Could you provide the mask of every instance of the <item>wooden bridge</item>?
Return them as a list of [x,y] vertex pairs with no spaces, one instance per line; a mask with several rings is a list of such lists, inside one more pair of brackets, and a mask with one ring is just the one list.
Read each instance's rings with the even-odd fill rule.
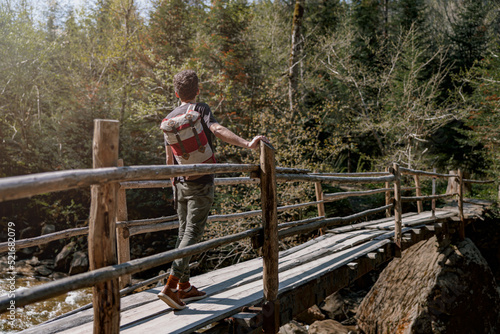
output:
[[[481,214],[481,203],[475,205],[464,199],[463,188],[465,183],[492,183],[488,181],[465,180],[462,174],[444,174],[406,169],[395,164],[385,172],[377,173],[341,174],[313,173],[309,171],[275,167],[273,149],[265,144],[261,145],[260,165],[236,165],[224,164],[210,165],[118,167],[118,122],[96,120],[94,136],[94,169],[57,172],[0,179],[0,201],[13,200],[47,192],[92,186],[92,201],[89,227],[68,230],[16,242],[16,248],[29,247],[72,236],[88,234],[91,268],[89,272],[62,279],[15,293],[16,308],[84,287],[93,286],[93,305],[30,329],[23,333],[133,333],[159,331],[163,333],[187,333],[202,330],[207,333],[226,332],[257,332],[276,333],[280,325],[287,323],[296,315],[395,256],[400,256],[402,250],[435,234],[440,238],[448,238],[455,233],[460,238],[465,238],[465,225]],[[262,216],[262,227],[224,236],[181,249],[177,249],[130,261],[129,239],[132,234],[177,228],[176,216],[134,221],[127,220],[125,189],[163,187],[169,186],[169,177],[234,172],[250,173],[250,177],[216,178],[216,186],[235,184],[260,185],[262,210],[208,217],[212,221],[228,221]],[[162,279],[164,275],[130,287],[130,274],[168,263],[177,258],[200,253],[245,238],[251,238],[254,247],[263,249],[261,257],[191,278],[192,283],[208,293],[205,299],[188,304],[188,308],[174,312],[156,297],[160,287],[126,296],[135,289]],[[324,203],[354,196],[369,196],[385,192],[385,205],[344,217],[325,217]],[[315,186],[316,200],[278,207],[276,184],[280,182],[310,182]],[[383,184],[384,188],[328,194],[322,192],[321,183],[352,184]],[[279,252],[277,240],[321,229],[323,235],[298,246]],[[316,205],[318,215],[304,220],[278,223],[278,213]],[[436,194],[436,178],[456,180],[458,192]],[[458,206],[436,209],[436,199],[455,197]],[[432,195],[422,195],[421,177],[432,178]],[[417,201],[417,212],[402,214],[402,202]],[[0,298],[0,310],[6,312],[13,299],[6,296]],[[401,181],[413,177],[414,187],[401,187]],[[424,212],[422,201],[432,201],[431,211]],[[415,190],[416,196],[402,197],[402,191]],[[9,243],[2,243],[0,253],[9,250]],[[386,218],[369,220],[370,216],[384,214]]]

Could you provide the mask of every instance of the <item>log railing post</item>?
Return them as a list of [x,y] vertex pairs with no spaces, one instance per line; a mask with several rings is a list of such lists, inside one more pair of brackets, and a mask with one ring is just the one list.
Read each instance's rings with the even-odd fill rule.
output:
[[[316,201],[320,203],[317,204],[318,216],[321,217],[325,217],[325,206],[323,200],[323,192],[321,182],[316,182],[315,185],[315,189]],[[319,230],[321,235],[325,234],[325,229],[323,228]]]
[[[385,194],[385,204],[386,206],[390,204],[391,204],[391,193],[390,191],[386,191]],[[391,210],[392,209],[388,208],[386,210],[386,216],[387,218],[391,217]],[[388,189],[390,188],[390,182],[385,182],[385,188]],[[389,172],[389,168],[387,167],[385,167],[385,172]]]
[[[118,184],[115,182],[91,186],[91,203],[89,225],[89,235],[88,239],[90,270],[96,269],[116,264],[116,217]],[[120,319],[120,296],[118,279],[113,279],[102,283],[94,284],[93,289],[94,327],[92,332],[98,334],[119,333]],[[119,121],[95,119],[94,124],[93,155],[93,168],[113,167],[117,166],[118,155]]]
[[394,207],[395,229],[394,240],[396,247],[395,256],[400,257],[402,248],[402,214],[401,191],[401,174],[399,168],[399,164],[395,163],[393,165],[393,173],[395,177],[394,184]]
[[262,249],[263,255],[263,279],[264,303],[262,308],[263,318],[263,329],[264,333],[278,333],[280,320],[278,294],[279,283],[278,276],[278,238],[277,215],[277,200],[275,159],[274,149],[268,144],[261,140],[260,145],[260,158],[261,198],[262,212],[263,234],[264,237]]
[[[432,179],[432,194],[433,196],[436,195],[436,176],[433,176]],[[433,198],[432,201],[432,218],[435,218],[436,204],[436,199]],[[433,168],[433,172],[436,173],[436,168]]]
[[[418,197],[422,196],[422,194],[420,184],[420,180],[418,175],[414,175],[414,179],[416,190],[416,196]],[[419,214],[423,212],[423,202],[422,200],[418,200],[417,203],[417,211]]]
[[[130,260],[130,238],[129,228],[125,226],[119,226],[116,228],[117,242],[117,247],[118,263],[122,263],[126,262]],[[118,189],[117,208],[117,214],[116,221],[128,221],[128,216],[126,198],[126,189],[120,186]],[[130,285],[131,281],[131,275],[125,275],[120,277],[120,290]],[[118,159],[118,167],[123,167],[124,165],[123,159]]]
[[463,202],[464,182],[463,171],[460,169],[458,169],[458,184],[459,182],[458,189],[458,206],[460,222],[459,229],[459,236],[460,240],[464,240],[465,238],[465,222],[463,210]]

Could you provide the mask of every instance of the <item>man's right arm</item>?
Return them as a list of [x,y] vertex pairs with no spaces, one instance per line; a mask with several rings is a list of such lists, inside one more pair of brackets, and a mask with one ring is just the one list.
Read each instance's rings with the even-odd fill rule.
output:
[[258,136],[254,137],[250,142],[242,138],[235,134],[231,131],[218,123],[215,123],[210,126],[210,130],[213,132],[216,137],[228,143],[233,145],[251,149],[257,149],[259,141],[262,140],[269,143],[269,140],[264,136]]

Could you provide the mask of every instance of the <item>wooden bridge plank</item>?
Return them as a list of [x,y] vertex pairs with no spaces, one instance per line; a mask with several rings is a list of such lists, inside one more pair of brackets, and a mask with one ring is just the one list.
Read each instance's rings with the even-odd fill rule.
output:
[[[261,273],[262,263],[261,257],[254,259],[216,270],[216,271],[193,277],[191,281],[193,284],[201,289],[210,289],[209,293],[214,293],[221,285],[226,289],[232,288],[236,284],[241,284],[245,281],[260,279],[261,275],[253,275],[243,280],[236,278],[239,275],[237,273],[243,270],[246,275],[252,270],[257,270],[257,273]],[[136,294],[122,298],[122,319],[123,317],[123,312],[134,307],[139,307],[149,303],[158,301],[156,294],[159,290],[154,293],[142,293]],[[64,320],[59,320],[57,327],[61,330],[89,322],[93,321],[93,310],[81,311],[78,315],[73,315]],[[326,235],[311,240],[303,244],[282,252],[280,254],[282,258],[286,258],[286,256],[290,256],[304,248],[304,245],[309,246],[316,244],[323,240],[333,235]],[[54,333],[58,331],[53,325],[43,324],[43,331],[49,333]],[[31,331],[27,330],[25,334],[37,333],[37,330]],[[344,239],[345,237],[339,236],[338,239]]]
[[[391,222],[394,223],[394,217],[389,217],[387,218],[383,218],[376,220],[361,223],[348,225],[332,229],[330,229],[326,232],[338,234],[366,228],[368,226],[374,225],[387,222]],[[418,215],[418,213],[412,212],[408,213],[406,213],[402,215],[403,218]]]
[[[440,219],[449,218],[458,214],[459,213],[447,211],[438,211],[435,218],[432,218],[431,213],[427,212],[420,214],[416,216],[409,217],[408,219],[403,219],[402,226],[413,226],[420,225],[433,222]],[[389,230],[394,230],[394,222],[388,222],[388,223],[367,226],[364,228],[368,229]]]
[[[225,309],[221,310],[214,310],[213,306],[208,309],[196,304],[201,302],[191,304],[189,308],[193,309],[195,314],[194,322],[188,326],[203,326],[233,314],[241,309],[241,307],[249,305],[249,300],[255,304],[262,299],[262,289],[261,280],[253,281],[234,290],[234,289],[212,296],[222,300],[230,300],[243,297],[241,302],[235,302]],[[283,288],[295,281],[297,277],[307,280],[307,275],[317,275],[330,268],[324,264],[336,265],[334,259],[336,256],[342,260],[341,265],[344,265],[356,258],[365,255],[364,251],[369,252],[379,248],[389,241],[385,240],[374,242],[368,246],[364,245],[356,246],[362,250],[352,251],[351,248],[346,248],[341,251],[335,250],[331,250],[330,256],[323,256],[313,261],[306,261],[302,265],[294,267],[287,271],[280,273],[280,295]],[[169,327],[169,331],[175,333],[182,332],[187,329],[185,324],[178,324],[182,327]],[[141,327],[141,331],[151,328],[163,328],[155,319],[153,322],[146,327]],[[365,233],[371,236],[358,236],[365,240],[381,233]],[[171,324],[174,319],[157,321]],[[173,314],[183,314],[184,310],[177,312]],[[203,301],[213,304],[208,298]],[[216,312],[212,315],[205,315],[212,311]],[[245,291],[251,295],[245,296]],[[233,294],[237,290],[237,296]],[[170,314],[164,316],[172,317]],[[203,311],[201,315],[198,312]],[[191,316],[189,321],[193,320]],[[323,269],[318,270],[318,267]],[[240,291],[243,287],[243,292]]]
[[[220,292],[224,289],[229,289],[251,281],[257,280],[262,278],[262,258],[257,258],[201,275],[192,278],[192,284],[207,291],[207,293],[212,294]],[[43,329],[43,333],[56,333],[66,329],[81,327],[85,329],[85,323],[91,323],[93,320],[93,310],[90,309],[57,321],[57,324],[47,323],[35,328]],[[145,304],[159,301],[156,295],[160,288],[148,290],[145,292],[132,295],[122,298],[122,312],[121,316],[122,320],[126,318],[126,310],[136,307],[145,307]],[[286,256],[290,256],[303,249],[300,245],[282,253]],[[309,246],[315,245],[330,238],[330,234],[328,237],[321,237],[308,242]],[[23,332],[24,334],[39,333],[38,329],[34,329]],[[337,236],[333,239],[345,240],[353,236]],[[165,309],[165,304],[161,301],[158,305]],[[146,306],[149,310],[151,305]],[[323,244],[317,247],[323,247]]]
[[[212,294],[220,292],[224,289],[229,289],[251,281],[257,280],[262,278],[262,258],[257,258],[201,275],[192,278],[192,284],[202,289],[207,290],[207,293]],[[121,316],[122,320],[126,318],[127,314],[125,311],[131,308],[144,306],[147,303],[153,303],[158,301],[156,295],[159,291],[159,289],[148,290],[149,293],[141,293],[130,296],[124,297],[122,303],[122,312]],[[57,326],[60,330],[66,328],[70,328],[93,320],[92,311],[91,309],[70,317],[66,321],[60,320]],[[352,238],[355,234],[346,236],[344,235],[335,236],[331,235],[314,239],[307,243],[310,247],[314,245],[319,248],[325,247],[322,242],[331,237],[343,241]],[[282,264],[287,261],[286,257],[291,256],[303,249],[301,245],[282,252],[284,255]],[[58,329],[50,329],[50,326],[44,326],[44,331],[55,333]],[[164,309],[165,305],[160,301],[159,305]],[[311,251],[311,247],[305,251],[306,254]],[[148,305],[146,308],[151,309],[152,305]],[[68,323],[63,326],[63,322]]]
[[[202,314],[209,313],[208,321],[204,315],[198,320],[199,317],[195,315],[193,320],[193,326],[201,321],[202,323],[215,321],[214,316],[222,318],[226,317],[239,311],[241,307],[259,302],[263,298],[260,293],[256,299],[253,295],[262,291],[261,274],[254,274],[254,279],[248,277],[242,281],[251,281],[245,284],[235,284],[239,286],[222,292],[215,292],[220,289],[212,286],[206,289],[208,294],[216,297],[221,300],[225,299],[230,300],[243,297],[240,302],[236,302],[228,308],[219,309],[217,305],[213,306],[200,306],[198,304],[194,310],[203,310]],[[293,277],[297,272],[304,277],[304,272],[311,271],[314,266],[328,261],[328,257],[337,253],[349,252],[350,247],[351,248],[382,233],[378,231],[361,231],[351,236],[339,236],[336,238],[325,238],[318,244],[322,244],[316,251],[323,251],[316,256],[312,256],[316,259],[312,262],[306,251],[301,256],[302,260],[298,259],[294,267],[290,268],[291,272],[287,271],[280,274],[280,281],[287,278],[293,281]],[[121,312],[121,329],[138,327],[137,322],[147,322],[152,318],[163,316],[172,311],[166,307],[164,303],[156,299],[156,294],[160,289],[153,289],[146,292],[155,300],[146,306]],[[71,334],[82,333],[86,333],[91,327],[91,323],[71,329]],[[198,303],[194,303],[190,306],[191,310]],[[331,241],[328,239],[332,239],[330,245],[324,243]],[[210,301],[205,298],[205,302]],[[249,299],[252,303],[248,304]],[[342,238],[342,242],[338,241]],[[211,300],[209,304],[213,304]],[[168,330],[176,330],[172,328]]]
[[[140,329],[141,333],[160,329],[168,329],[169,333],[182,333],[192,331],[236,313],[244,306],[256,304],[263,299],[262,283],[260,280],[208,297],[203,300],[190,304],[188,309],[174,312],[167,312],[161,316],[157,315],[134,324],[122,326],[122,332],[127,333],[134,333]],[[365,255],[367,251],[374,251],[390,241],[384,240],[371,242],[367,245],[361,245],[322,257],[313,261],[309,261],[298,267],[294,267],[287,271],[280,273],[280,295],[285,291],[291,290],[302,283],[307,282],[324,273],[340,267],[352,261],[357,258]],[[185,321],[179,317],[186,317]]]

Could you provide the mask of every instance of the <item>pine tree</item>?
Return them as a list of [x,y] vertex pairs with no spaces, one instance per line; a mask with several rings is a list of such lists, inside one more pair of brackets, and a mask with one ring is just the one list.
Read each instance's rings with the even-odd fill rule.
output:
[[155,52],[161,59],[165,59],[170,56],[179,64],[189,57],[192,50],[192,40],[196,31],[196,24],[200,24],[202,12],[198,11],[196,6],[190,5],[189,2],[182,0],[159,0],[155,5],[151,15],[151,19],[149,33],[151,40],[151,45],[155,48]]
[[251,96],[247,95],[252,86],[248,83],[252,75],[253,49],[245,35],[250,22],[252,13],[247,0],[212,0],[209,12],[204,17],[204,21],[200,24],[189,64],[200,67],[200,73],[202,80],[201,98],[211,102],[219,118],[223,120],[229,117],[229,121],[247,127],[249,120],[247,111],[252,109],[247,105],[251,100]]
[[379,64],[380,60],[378,55],[378,51],[383,45],[384,39],[383,41],[385,27],[382,13],[383,7],[379,0],[357,0],[352,3],[353,8],[352,15],[354,25],[356,29],[357,35],[354,45],[358,50],[357,57],[362,63],[374,68]]
[[452,49],[450,61],[454,62],[454,67],[456,72],[469,69],[475,62],[483,57],[488,46],[487,26],[485,21],[487,13],[487,7],[482,1],[472,0],[465,0],[463,9],[458,14],[458,18],[456,22],[452,23],[452,31],[449,37]]
[[395,2],[395,9],[396,13],[394,19],[394,24],[398,28],[400,27],[403,31],[407,31],[413,29],[423,32],[425,29],[425,23],[426,15],[425,17],[427,6],[425,0],[400,0]]

